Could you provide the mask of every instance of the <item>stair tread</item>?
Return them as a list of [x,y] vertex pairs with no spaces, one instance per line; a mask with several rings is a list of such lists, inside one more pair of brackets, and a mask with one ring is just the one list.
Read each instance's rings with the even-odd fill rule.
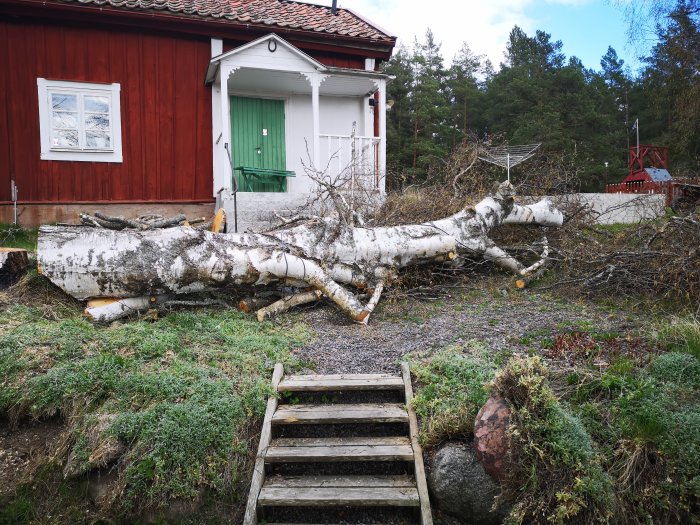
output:
[[268,477],[265,481],[264,487],[273,487],[277,488],[284,487],[315,487],[319,488],[340,487],[397,487],[412,488],[417,486],[415,480],[412,476],[404,475],[371,476],[363,475],[274,475]]
[[337,391],[372,390],[402,390],[404,386],[403,379],[399,376],[387,374],[338,374],[334,375],[293,375],[285,377],[277,389],[282,392],[289,391],[306,392]]
[[403,404],[381,403],[368,403],[366,404],[315,405],[281,405],[272,417],[272,424],[321,424],[344,423],[408,423],[408,414]]
[[411,445],[410,439],[406,436],[371,436],[367,437],[322,437],[300,438],[276,438],[271,443],[272,446],[283,447],[302,447],[325,446],[340,446],[344,445],[349,446],[353,445],[360,446],[364,445],[371,446],[375,446],[379,445],[388,446]]
[[267,463],[284,462],[381,461],[413,461],[413,449],[408,439],[398,437],[373,437],[371,438],[282,438],[274,440],[268,448],[265,455],[265,459]]
[[257,503],[262,506],[405,506],[418,507],[420,503],[417,489],[412,487],[268,487],[264,486],[260,492]]

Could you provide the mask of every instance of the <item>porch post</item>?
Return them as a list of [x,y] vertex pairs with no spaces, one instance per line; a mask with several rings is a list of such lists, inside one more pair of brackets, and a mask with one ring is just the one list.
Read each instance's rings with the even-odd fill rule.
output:
[[228,190],[232,190],[232,176],[231,165],[225,148],[228,143],[229,152],[232,151],[230,114],[228,84],[228,78],[235,69],[221,63],[220,109],[221,127],[221,138],[218,145],[222,169],[222,186]]
[[310,79],[312,90],[312,109],[313,131],[313,155],[314,169],[320,169],[320,114],[319,91],[321,80],[320,75],[316,74],[313,74]]
[[379,177],[380,175],[379,187],[380,191],[384,194],[386,186],[386,79],[380,79],[379,84],[379,102],[378,106],[379,114],[379,132],[380,136],[379,149]]

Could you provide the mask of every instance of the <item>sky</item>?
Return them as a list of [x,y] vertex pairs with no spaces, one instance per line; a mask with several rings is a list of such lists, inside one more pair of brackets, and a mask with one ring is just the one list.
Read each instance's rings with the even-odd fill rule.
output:
[[[550,34],[553,41],[562,40],[566,57],[575,56],[581,59],[585,67],[600,70],[600,58],[605,54],[609,45],[613,46],[618,54],[633,71],[640,67],[635,50],[626,43],[627,24],[620,9],[613,6],[611,0],[339,0],[339,6],[351,9],[398,37],[398,42],[411,46],[416,35],[422,40],[427,28],[431,29],[437,41],[441,43],[443,56],[448,64],[465,41],[476,54],[486,55],[497,69],[503,59],[509,32],[517,24],[531,37],[539,28]],[[312,3],[331,5],[331,0],[317,0]]]

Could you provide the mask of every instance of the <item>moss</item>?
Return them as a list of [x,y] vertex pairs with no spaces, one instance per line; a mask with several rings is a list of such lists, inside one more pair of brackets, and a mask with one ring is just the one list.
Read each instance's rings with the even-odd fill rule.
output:
[[60,414],[67,420],[69,436],[67,448],[56,458],[59,468],[71,457],[72,469],[79,473],[93,468],[109,440],[118,440],[125,448],[118,462],[118,506],[124,511],[136,511],[145,507],[157,507],[175,499],[198,499],[204,490],[218,497],[241,498],[255,428],[264,413],[266,396],[270,393],[269,379],[274,362],[284,362],[288,368],[296,366],[288,351],[308,338],[303,324],[281,330],[268,323],[258,323],[237,312],[204,310],[170,314],[155,322],[137,321],[114,327],[97,327],[80,318],[77,312],[62,320],[46,320],[39,309],[17,307],[7,310],[0,323],[0,415],[29,415],[40,418]]
[[421,429],[419,437],[423,446],[431,446],[451,437],[467,435],[473,431],[475,416],[489,397],[484,385],[493,378],[496,368],[493,358],[487,350],[482,348],[476,349],[474,354],[465,354],[462,347],[454,346],[428,357],[410,356],[411,369],[419,385],[413,403],[417,414],[421,419]]
[[614,510],[614,497],[612,479],[602,468],[591,437],[581,420],[554,395],[548,380],[549,372],[540,357],[522,358],[517,357],[510,360],[503,370],[498,372],[491,387],[492,391],[505,398],[511,408],[511,422],[508,433],[510,456],[510,466],[504,486],[505,497],[515,502],[509,521],[513,523],[587,523],[608,521]]

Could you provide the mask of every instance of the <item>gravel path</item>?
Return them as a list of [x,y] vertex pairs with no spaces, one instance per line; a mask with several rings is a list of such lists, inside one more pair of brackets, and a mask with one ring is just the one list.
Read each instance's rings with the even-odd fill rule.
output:
[[[515,352],[526,352],[528,348],[540,348],[540,341],[555,332],[578,327],[592,327],[597,331],[625,333],[638,325],[628,321],[623,312],[602,309],[589,304],[581,304],[546,295],[529,292],[500,292],[492,280],[488,289],[473,290],[468,293],[455,293],[453,297],[438,302],[402,301],[398,304],[386,304],[374,314],[368,326],[353,324],[332,306],[326,305],[309,308],[300,314],[304,321],[309,324],[316,336],[313,341],[296,351],[297,356],[309,363],[309,368],[318,374],[398,372],[400,360],[405,354],[418,351],[436,351],[451,345],[481,345],[493,351],[509,350]],[[495,283],[506,285],[507,281],[502,280]]]

